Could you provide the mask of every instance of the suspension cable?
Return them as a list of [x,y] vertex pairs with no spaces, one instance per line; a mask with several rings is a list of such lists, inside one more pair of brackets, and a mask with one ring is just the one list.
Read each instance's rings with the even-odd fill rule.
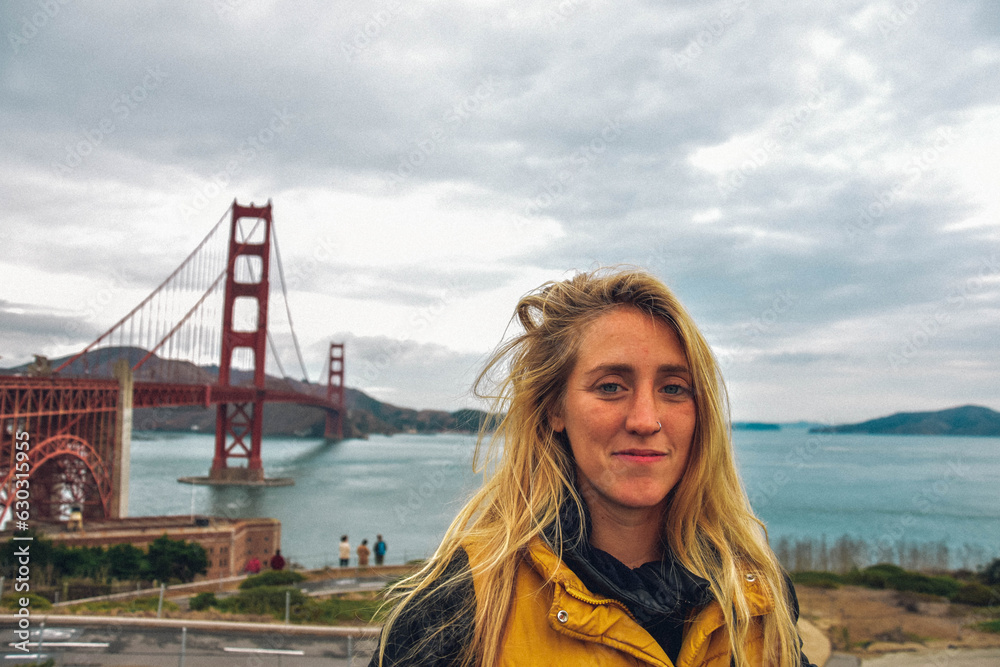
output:
[[132,367],[133,371],[138,369],[141,366],[159,350],[167,341],[172,340],[173,336],[190,317],[200,308],[203,303],[218,287],[226,276],[226,271],[223,271],[201,297],[175,326],[167,333],[163,337],[141,360]]
[[287,292],[287,286],[285,281],[282,261],[278,245],[277,237],[272,219],[272,225],[271,234],[275,252],[275,257],[279,272],[279,280],[281,284],[285,307],[290,331],[305,382],[310,383],[308,373],[294,327]]
[[162,283],[131,311],[83,350],[70,358],[52,372],[57,373],[69,366],[92,349],[148,303],[163,289],[205,245],[224,221],[232,207],[230,206],[211,230],[175,271],[170,274]]
[[285,380],[287,386],[287,377],[280,359],[276,345],[271,335],[270,330],[266,332],[267,339],[271,349],[274,360],[279,370],[282,379]]

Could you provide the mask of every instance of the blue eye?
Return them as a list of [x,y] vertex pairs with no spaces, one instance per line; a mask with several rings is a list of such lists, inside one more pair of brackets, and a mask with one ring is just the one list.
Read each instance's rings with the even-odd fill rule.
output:
[[691,394],[691,390],[681,385],[675,384],[670,384],[663,387],[662,392],[670,396],[687,396]]
[[619,384],[613,382],[601,383],[597,388],[601,393],[610,394],[618,393],[621,388]]

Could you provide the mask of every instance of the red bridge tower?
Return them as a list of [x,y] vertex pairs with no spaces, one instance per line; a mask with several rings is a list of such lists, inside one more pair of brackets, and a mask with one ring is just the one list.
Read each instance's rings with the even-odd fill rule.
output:
[[327,400],[336,404],[341,408],[335,413],[327,412],[325,424],[325,438],[333,440],[339,440],[343,438],[343,426],[345,414],[344,355],[344,343],[330,343],[327,385]]
[[[253,365],[253,385],[257,391],[253,401],[241,403],[219,403],[217,416],[215,452],[209,478],[214,481],[236,483],[265,481],[261,458],[262,424],[264,400],[272,210],[269,202],[263,207],[233,205],[224,300],[221,358],[218,382],[220,386],[231,386],[233,354],[242,349],[249,350]],[[241,314],[253,320],[252,328],[237,330],[233,323],[238,305]],[[229,459],[247,459],[246,467],[229,467]],[[241,224],[244,219],[254,220],[253,225]]]

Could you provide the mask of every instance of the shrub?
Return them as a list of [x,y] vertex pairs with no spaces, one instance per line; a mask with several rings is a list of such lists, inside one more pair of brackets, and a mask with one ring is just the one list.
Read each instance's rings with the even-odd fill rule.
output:
[[992,561],[984,569],[981,576],[984,583],[989,586],[1000,585],[1000,557]]
[[239,613],[272,615],[280,617],[284,615],[286,594],[290,594],[290,604],[293,609],[297,609],[305,604],[308,599],[301,591],[290,587],[266,586],[260,586],[247,590],[240,591],[237,595],[219,600],[216,606],[220,611]]
[[210,592],[202,592],[192,597],[189,601],[189,608],[194,611],[201,611],[213,606],[216,606],[218,601],[214,593]]
[[860,571],[854,570],[843,577],[845,582],[879,589],[892,588],[888,581],[894,578],[907,573],[903,568],[887,563],[881,563],[864,569]]
[[827,572],[804,571],[794,573],[791,577],[793,582],[798,585],[829,589],[835,589],[840,587],[843,582],[843,578],[835,573]]
[[844,576],[844,583],[856,584],[879,589],[893,589],[901,591],[909,591],[950,598],[962,587],[961,583],[950,577],[940,576],[930,576],[907,571],[897,566],[889,564],[879,564],[860,571],[854,571]]
[[306,578],[298,572],[287,570],[271,570],[260,574],[250,576],[242,582],[239,587],[242,591],[264,586],[287,586],[301,581]]
[[950,598],[958,592],[962,585],[953,578],[941,576],[929,576],[911,572],[906,572],[900,576],[889,579],[888,584],[891,588],[902,591],[910,591]]
[[1000,603],[1000,593],[992,588],[976,582],[964,584],[951,598],[951,602],[980,606],[991,606],[989,605]]
[[978,627],[982,630],[988,632],[996,633],[1000,634],[1000,619],[995,619],[979,624]]
[[47,599],[34,593],[23,593],[13,592],[3,596],[0,606],[10,609],[16,610],[21,608],[20,599],[23,597],[29,599],[29,609],[33,611],[51,609],[53,604]]

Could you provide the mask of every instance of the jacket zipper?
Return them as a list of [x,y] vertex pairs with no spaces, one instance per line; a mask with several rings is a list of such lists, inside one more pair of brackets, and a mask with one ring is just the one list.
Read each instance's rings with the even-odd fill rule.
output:
[[590,598],[576,592],[572,589],[563,586],[563,589],[569,596],[593,606],[604,605],[615,606],[624,611],[629,618],[638,624],[637,619],[623,603],[613,599],[600,599]]

